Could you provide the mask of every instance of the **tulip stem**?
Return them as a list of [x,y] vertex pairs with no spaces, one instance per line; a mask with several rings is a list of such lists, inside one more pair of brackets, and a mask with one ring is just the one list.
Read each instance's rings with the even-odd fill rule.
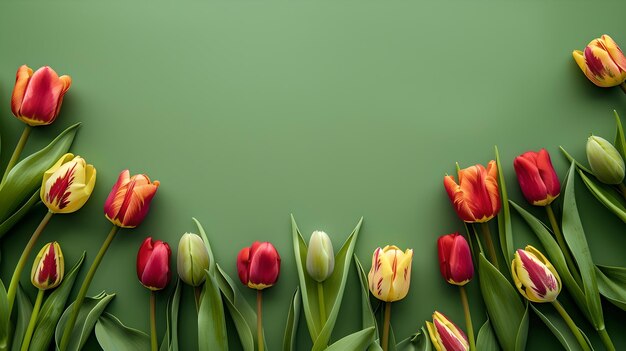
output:
[[622,82],[620,85],[620,87],[625,94],[626,92],[626,82]]
[[82,284],[77,297],[73,305],[73,308],[67,324],[66,325],[61,339],[60,348],[61,351],[65,351],[69,344],[71,335],[77,319],[79,311],[89,288],[92,280],[94,277],[99,265],[120,227],[114,225],[106,238],[92,264]]
[[623,196],[625,200],[626,198],[626,187],[623,183],[619,183],[621,184],[618,184],[618,187],[622,196]]
[[53,213],[48,211],[32,235],[21,255],[12,277],[10,282],[9,287],[7,294],[8,306],[8,315],[11,316],[12,309],[17,291],[21,274],[26,264],[30,254],[38,239],[41,234],[51,218]]
[[551,204],[548,204],[545,208],[550,222],[557,241],[565,258],[567,264],[574,278],[580,287],[582,284],[582,280],[578,271],[578,269],[573,259],[567,246],[562,233],[560,229],[553,210]]
[[496,267],[496,269],[500,270],[496,253],[495,247],[492,239],[490,229],[487,221],[480,223],[481,231],[483,235],[483,239],[486,244],[490,262]]
[[321,325],[323,329],[324,324],[325,326],[326,320],[326,312],[325,301],[323,284],[319,281],[317,284],[318,297]]
[[257,290],[257,335],[258,351],[264,351],[263,329],[262,324],[262,290]]
[[468,336],[470,345],[470,351],[476,351],[476,347],[474,334],[473,327],[467,294],[465,286],[459,286],[461,295],[461,299],[464,311],[467,331]]
[[158,349],[157,339],[156,320],[156,294],[152,289],[150,292],[150,319],[151,341],[151,351],[157,351]]
[[614,351],[616,350],[605,328],[601,328],[603,329],[598,330],[598,332],[605,347],[608,351]]
[[14,167],[18,160],[22,152],[32,130],[32,128],[30,125],[26,125],[20,138],[8,163],[2,178],[0,184],[4,183],[10,171]]
[[580,345],[584,351],[592,351],[588,344],[586,340],[575,323],[563,307],[557,300],[553,300],[552,304],[564,320],[574,335]]
[[387,351],[388,350],[390,322],[391,306],[391,302],[386,302],[385,304],[384,319],[383,330],[382,343],[382,347],[383,351]]
[[21,351],[28,351],[33,334],[38,316],[42,303],[45,291],[45,290],[40,289],[37,295],[36,299],[27,329],[25,333],[21,348]]

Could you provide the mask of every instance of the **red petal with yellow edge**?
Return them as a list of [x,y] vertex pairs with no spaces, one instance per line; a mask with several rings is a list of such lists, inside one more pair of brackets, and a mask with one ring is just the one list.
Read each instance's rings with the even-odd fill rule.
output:
[[11,107],[12,111],[15,116],[20,116],[20,110],[24,96],[33,72],[28,66],[22,65],[18,70],[16,76],[16,80],[13,91],[11,101]]

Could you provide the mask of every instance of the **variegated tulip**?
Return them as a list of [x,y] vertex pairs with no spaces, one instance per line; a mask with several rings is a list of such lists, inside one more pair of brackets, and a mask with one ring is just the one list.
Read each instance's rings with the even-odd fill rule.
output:
[[448,283],[461,286],[465,285],[473,278],[474,270],[470,248],[465,238],[457,233],[441,236],[438,240],[438,254],[441,273]]
[[35,259],[31,272],[31,283],[37,288],[41,290],[48,290],[57,287],[61,282],[64,276],[64,258],[60,246],[57,242],[52,242],[45,245],[39,252]]
[[521,190],[527,201],[536,206],[546,206],[559,196],[561,188],[557,174],[552,165],[549,153],[544,148],[537,152],[529,151],[515,158],[514,163],[514,167]]
[[615,147],[607,140],[598,136],[593,135],[588,138],[586,146],[586,151],[587,157],[590,167],[597,179],[604,183],[613,185],[622,183],[625,176],[625,164],[623,158]]
[[550,302],[555,301],[561,290],[562,286],[560,278],[556,270],[553,266],[542,253],[532,246],[528,245],[525,249],[517,249],[512,265],[512,276],[519,292],[528,300],[534,302]]
[[62,103],[64,95],[71,86],[71,80],[70,76],[64,75],[59,77],[55,71],[48,66],[42,67],[35,72],[27,66],[23,64],[18,70],[16,76],[16,80],[11,100],[11,108],[14,115],[23,122],[31,126],[49,125],[54,122],[59,113]]
[[318,282],[322,282],[328,278],[333,273],[335,260],[332,243],[328,235],[322,231],[314,231],[311,236],[308,248],[306,262],[306,266],[309,276]]
[[89,198],[95,185],[96,179],[96,169],[79,156],[75,156],[70,153],[68,153],[63,156],[48,170],[44,173],[40,196],[42,201],[52,213],[70,213],[79,210],[86,202]]
[[464,332],[451,321],[446,316],[439,312],[435,311],[432,317],[434,322],[426,322],[429,335],[433,345],[437,351],[466,351],[470,349],[467,337]]
[[104,205],[105,216],[116,226],[124,228],[133,228],[139,225],[147,214],[149,209],[150,204],[160,184],[159,181],[151,182],[150,178],[144,174],[135,175],[131,177],[128,170],[124,170],[120,174],[116,183],[113,187]]
[[488,163],[487,169],[483,166],[479,164],[458,171],[458,176],[459,182],[457,184],[453,176],[444,176],[444,186],[451,202],[455,210],[460,218],[467,223],[482,222],[486,222],[491,219],[499,212],[501,204],[497,179],[498,173],[498,169],[496,164],[493,160]]
[[626,79],[626,58],[621,50],[614,40],[609,35],[604,35],[591,41],[583,51],[577,50],[573,51],[573,57],[580,68],[590,81],[600,87],[613,87],[622,84]]
[[206,280],[206,272],[209,268],[209,257],[207,248],[201,237],[196,234],[190,233],[185,233],[181,238],[178,246],[177,263],[177,269],[179,277],[187,284],[196,287],[200,286]]
[[393,302],[403,299],[407,294],[410,286],[411,268],[413,253],[413,249],[408,249],[404,252],[394,245],[388,245],[383,248],[377,248],[374,253],[372,259],[372,266],[368,274],[369,290],[377,299],[388,302]]

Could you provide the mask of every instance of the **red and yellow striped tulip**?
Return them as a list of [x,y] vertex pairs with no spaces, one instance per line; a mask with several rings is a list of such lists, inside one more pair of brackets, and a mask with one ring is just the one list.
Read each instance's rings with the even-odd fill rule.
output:
[[459,182],[457,184],[453,176],[444,176],[444,186],[451,202],[459,217],[464,221],[468,223],[481,222],[485,222],[493,218],[499,212],[501,204],[497,179],[498,173],[498,168],[495,161],[491,160],[488,164],[487,169],[483,166],[479,164],[458,171],[458,176]]
[[151,182],[150,178],[144,174],[135,175],[131,177],[128,170],[124,170],[120,174],[116,183],[113,187],[105,203],[104,208],[105,216],[115,225],[124,228],[133,228],[139,225],[147,214],[149,209],[150,204],[160,184],[159,181]]
[[413,249],[408,249],[404,252],[397,247],[392,245],[388,245],[383,248],[377,248],[372,257],[372,265],[368,275],[369,289],[374,296],[378,299],[387,302],[392,302],[400,300],[406,297],[410,286],[411,268],[413,253]]
[[37,288],[41,290],[48,290],[57,287],[61,282],[64,276],[64,258],[60,246],[56,241],[45,245],[39,252],[35,259],[31,272],[31,283]]
[[532,246],[528,245],[525,249],[518,249],[512,262],[512,275],[515,284],[519,292],[527,299],[532,302],[551,302],[556,300],[561,290],[562,286],[560,278],[556,270],[553,266],[542,253]]
[[79,156],[75,156],[71,153],[67,153],[58,160],[57,163],[44,173],[40,196],[42,201],[52,213],[71,213],[80,209],[86,202],[89,198],[95,185],[96,177],[96,169]]
[[426,323],[430,338],[434,347],[438,351],[468,351],[470,348],[466,334],[443,314],[437,311],[435,311],[432,317],[433,321],[432,323],[427,321]]
[[573,50],[573,57],[580,68],[590,81],[600,87],[613,87],[622,84],[626,79],[626,58],[620,48],[610,36],[606,35],[602,36],[591,41],[583,51],[577,50]]

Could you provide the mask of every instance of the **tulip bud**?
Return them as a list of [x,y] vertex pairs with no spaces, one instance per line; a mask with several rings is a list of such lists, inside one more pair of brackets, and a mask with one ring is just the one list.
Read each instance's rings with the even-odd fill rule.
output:
[[532,302],[551,302],[555,300],[559,294],[562,286],[560,278],[556,270],[543,254],[533,247],[529,245],[524,250],[518,249],[515,254],[515,257],[512,263],[512,276],[519,292],[527,299]]
[[489,162],[487,169],[480,164],[463,169],[458,172],[459,184],[456,183],[453,176],[444,176],[444,186],[448,194],[450,200],[459,217],[464,221],[468,223],[481,222],[485,222],[493,218],[500,211],[500,195],[497,180],[498,168],[494,160]]
[[377,248],[374,253],[372,259],[372,265],[368,275],[369,289],[376,298],[383,301],[390,302],[401,300],[407,295],[410,285],[411,266],[413,253],[413,249],[408,249],[404,252],[397,247],[392,245],[388,245],[383,248]]
[[262,243],[255,241],[252,246],[243,248],[239,253],[237,259],[237,268],[239,277],[241,282],[251,288],[261,290],[273,286],[278,279],[280,271],[280,265],[281,259],[276,249],[271,243],[267,242]]
[[593,172],[597,179],[606,184],[619,184],[623,181],[625,174],[625,166],[624,161],[615,147],[608,141],[600,137],[591,135],[587,141],[586,150],[588,161]]
[[462,286],[466,284],[473,278],[474,270],[470,248],[465,238],[457,233],[441,236],[438,240],[438,252],[441,274],[451,284]]
[[314,231],[311,236],[308,248],[306,266],[308,274],[317,282],[322,282],[328,278],[333,273],[334,267],[334,253],[332,243],[328,235],[322,231]]
[[96,169],[79,156],[75,157],[72,153],[68,153],[63,156],[48,170],[44,174],[40,195],[42,202],[46,205],[50,212],[57,213],[71,213],[80,209],[86,202],[89,198],[95,185],[96,177]]
[[60,246],[57,242],[53,242],[47,244],[40,250],[35,259],[31,272],[31,283],[37,288],[41,290],[47,290],[55,288],[61,283],[64,276],[64,258]]
[[120,174],[116,183],[113,187],[104,205],[105,216],[115,225],[124,228],[133,228],[139,225],[147,214],[149,209],[149,206],[160,184],[159,181],[151,182],[149,177],[144,174],[135,175],[131,177],[128,170],[124,170]]
[[611,37],[607,35],[602,35],[601,38],[593,39],[587,46],[584,51],[577,50],[573,51],[573,57],[580,68],[590,81],[600,87],[613,87],[622,84],[626,79],[626,58],[619,47]]
[[169,245],[161,240],[153,241],[151,237],[147,237],[143,242],[138,252],[137,259],[137,276],[142,285],[149,289],[154,291],[164,289],[169,283],[171,275],[169,264],[171,253]]
[[527,152],[515,158],[514,163],[514,168],[522,191],[527,201],[536,206],[546,206],[559,196],[561,188],[557,174],[552,165],[549,153],[544,148],[537,152]]
[[470,349],[467,337],[464,332],[451,321],[446,316],[439,312],[435,311],[433,315],[433,322],[426,322],[429,335],[433,345],[437,351],[466,351]]
[[196,287],[201,285],[206,280],[206,271],[209,267],[209,258],[207,249],[201,237],[192,233],[185,233],[181,238],[178,246],[177,265],[178,276],[187,284]]
[[66,75],[59,77],[55,71],[47,65],[34,72],[28,66],[24,65],[18,69],[16,76],[16,80],[11,100],[11,108],[14,115],[23,122],[31,126],[48,125],[54,122],[59,113],[64,95],[70,87],[71,83],[71,78]]

